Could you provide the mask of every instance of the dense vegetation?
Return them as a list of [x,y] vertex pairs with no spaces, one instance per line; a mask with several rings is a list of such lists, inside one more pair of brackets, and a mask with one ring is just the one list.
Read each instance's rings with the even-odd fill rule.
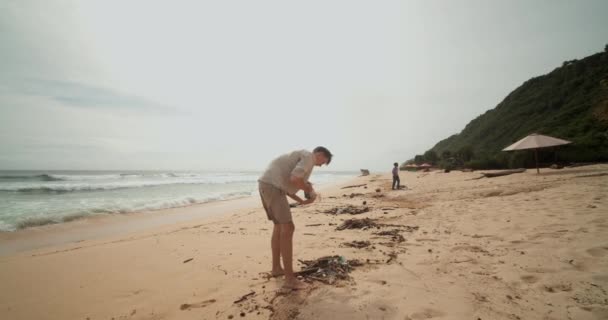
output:
[[431,162],[443,167],[462,166],[478,169],[529,167],[534,165],[533,151],[501,152],[505,147],[532,133],[544,134],[572,141],[571,145],[539,150],[540,162],[546,164],[557,162],[593,162],[608,161],[608,44],[604,51],[579,60],[565,61],[562,66],[545,75],[533,78],[525,82],[511,93],[493,109],[486,112],[470,122],[461,132],[441,141],[422,155],[418,155],[408,162]]

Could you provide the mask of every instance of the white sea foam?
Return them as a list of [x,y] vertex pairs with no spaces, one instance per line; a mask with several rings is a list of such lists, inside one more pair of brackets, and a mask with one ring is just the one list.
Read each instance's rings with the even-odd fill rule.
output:
[[[36,172],[14,172],[0,171],[0,231],[12,231],[20,227],[27,227],[52,223],[60,223],[98,214],[120,214],[139,211],[153,210],[185,206],[212,201],[231,199],[257,193],[257,182],[260,172]],[[323,173],[314,173],[310,181],[320,185],[354,176],[355,173]]]

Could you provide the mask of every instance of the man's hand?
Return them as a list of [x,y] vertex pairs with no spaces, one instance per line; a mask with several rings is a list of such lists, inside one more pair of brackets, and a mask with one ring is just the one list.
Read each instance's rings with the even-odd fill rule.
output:
[[298,203],[301,205],[305,205],[310,204],[314,202],[315,198],[309,198],[311,199],[303,200],[300,202]]
[[316,200],[317,196],[315,192],[314,196],[309,199],[307,199],[305,200],[296,195],[287,194],[288,196],[294,200],[300,205],[306,205],[312,203]]
[[314,190],[309,193],[305,194],[307,199],[311,199],[316,200],[316,199],[318,195]]
[[318,194],[313,190],[312,192],[308,194],[308,199],[304,202],[307,202],[303,204],[309,204],[314,202],[318,198]]
[[312,194],[314,193],[314,189],[311,183],[310,182],[306,182],[306,189],[305,187],[304,192]]
[[315,197],[311,197],[311,199],[302,200],[299,196],[295,195],[287,194],[290,198],[294,200],[300,205],[306,205],[311,203],[314,202],[315,198],[316,198],[316,194],[315,193]]

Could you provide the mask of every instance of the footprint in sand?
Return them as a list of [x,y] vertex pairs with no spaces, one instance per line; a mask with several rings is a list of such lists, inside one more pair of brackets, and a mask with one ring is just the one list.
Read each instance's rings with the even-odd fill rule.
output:
[[571,260],[569,263],[575,270],[583,272],[588,271],[588,263],[585,261],[583,260],[590,260],[587,258],[585,259],[583,259]]
[[588,249],[587,252],[588,253],[592,256],[595,257],[601,257],[606,255],[607,253],[608,255],[608,246],[599,246],[601,247],[596,247]]
[[591,311],[593,315],[594,315],[596,319],[608,319],[608,308],[596,307],[591,307],[589,311]]
[[552,238],[560,238],[564,236],[568,230],[564,231],[565,230],[559,230],[561,231],[549,232],[541,232],[536,234],[529,237],[528,236],[528,240],[534,240]]
[[595,281],[603,282],[607,284],[608,284],[608,274],[600,274],[598,275],[591,276],[593,277],[591,278]]
[[201,302],[190,304],[185,303],[180,306],[180,310],[188,310],[194,308],[202,308],[207,306],[211,304],[216,302],[216,300],[214,299],[209,299],[211,300],[206,300]]
[[525,275],[520,277],[525,282],[529,284],[532,284],[538,282],[540,280],[539,277],[538,277],[534,275]]
[[476,253],[480,253],[491,256],[492,254],[486,250],[479,246],[471,245],[458,245],[451,248],[451,252],[453,252],[461,250],[468,251]]
[[543,287],[546,292],[554,293],[559,292],[568,292],[572,291],[572,285],[570,284],[558,283],[560,284],[548,285],[544,285],[544,287]]
[[556,271],[554,269],[538,267],[529,267],[524,269],[526,272],[535,273],[555,273]]
[[424,308],[422,311],[413,313],[408,316],[405,317],[405,320],[419,320],[430,319],[438,317],[442,317],[446,314],[442,312],[441,311],[428,308]]
[[511,241],[510,242],[510,243],[515,244],[523,244],[528,242],[524,240],[513,240]]

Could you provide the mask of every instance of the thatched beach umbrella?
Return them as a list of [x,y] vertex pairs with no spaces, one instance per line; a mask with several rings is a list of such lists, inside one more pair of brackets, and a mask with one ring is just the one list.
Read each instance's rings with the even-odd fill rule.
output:
[[518,141],[502,150],[503,151],[509,151],[530,149],[534,149],[535,153],[535,158],[537,170],[537,173],[539,173],[538,156],[538,149],[541,148],[557,146],[561,145],[570,144],[571,141],[564,140],[548,136],[533,133]]

